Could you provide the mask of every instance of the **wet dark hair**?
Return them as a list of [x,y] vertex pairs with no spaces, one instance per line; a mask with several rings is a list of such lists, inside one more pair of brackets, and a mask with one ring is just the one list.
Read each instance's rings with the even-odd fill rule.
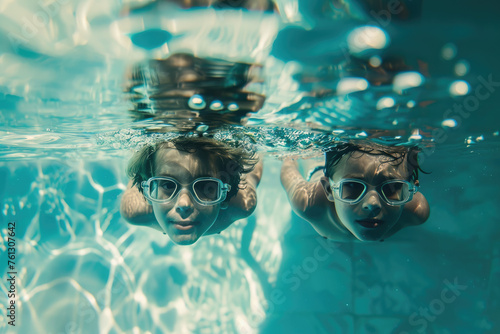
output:
[[326,176],[330,178],[333,174],[336,166],[345,155],[355,152],[359,152],[376,156],[385,156],[390,159],[386,162],[397,166],[401,164],[406,158],[412,171],[410,178],[415,184],[418,184],[419,171],[427,173],[420,168],[418,160],[418,154],[421,150],[417,147],[391,146],[387,146],[371,143],[356,144],[354,143],[343,143],[331,148],[325,153],[325,167],[324,171]]
[[224,143],[211,138],[199,137],[179,137],[171,140],[157,143],[153,145],[146,146],[136,153],[129,162],[127,170],[127,174],[133,181],[133,186],[137,185],[138,189],[142,194],[143,190],[141,183],[153,176],[156,164],[156,155],[159,150],[170,148],[189,153],[199,153],[207,163],[214,162],[218,169],[217,177],[231,186],[231,190],[227,193],[226,202],[235,196],[240,188],[240,181],[244,180],[243,176],[253,170],[258,161],[255,153],[239,148],[232,147]]

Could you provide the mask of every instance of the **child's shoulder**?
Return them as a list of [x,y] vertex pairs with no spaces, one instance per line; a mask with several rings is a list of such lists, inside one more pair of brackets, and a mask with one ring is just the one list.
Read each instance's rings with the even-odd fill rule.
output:
[[325,210],[329,208],[331,204],[327,199],[320,181],[310,182],[304,180],[298,184],[291,198],[293,203],[294,209],[299,215],[306,219],[317,219],[325,214]]

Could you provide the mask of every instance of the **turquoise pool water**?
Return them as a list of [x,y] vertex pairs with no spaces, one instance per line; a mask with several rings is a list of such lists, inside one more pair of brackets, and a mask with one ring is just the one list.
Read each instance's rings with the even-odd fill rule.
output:
[[[167,4],[143,7],[140,1],[104,1],[0,2],[0,154],[1,234],[0,333],[477,333],[500,333],[500,239],[498,195],[500,74],[497,58],[499,50],[498,4],[443,1],[439,4],[423,3],[420,20],[399,22],[379,10],[373,14],[349,1],[350,15],[331,7],[332,1],[275,1],[280,13],[205,8],[182,10]],[[158,125],[151,120],[133,121],[124,92],[130,65],[152,58],[165,58],[177,52],[261,65],[258,81],[247,86],[250,91],[267,96],[263,108],[249,116],[246,127],[235,126],[218,130],[218,139],[239,141],[264,155],[264,175],[258,190],[259,205],[253,215],[232,225],[219,235],[207,237],[188,247],[177,246],[159,232],[126,224],[119,212],[119,199],[127,184],[125,167],[134,149],[157,138],[143,129]],[[280,158],[293,154],[310,158],[308,165],[321,165],[321,148],[332,139],[344,140],[365,138],[388,144],[420,144],[422,168],[431,174],[421,174],[421,189],[431,205],[431,216],[424,225],[406,229],[382,243],[340,243],[321,240],[308,223],[293,213],[279,181]],[[393,57],[403,60],[411,69],[411,75],[387,82],[360,62],[347,62],[345,52],[357,53],[348,36],[354,29],[374,23],[381,29],[367,32],[371,42],[384,35],[386,43],[364,59],[375,63]],[[9,325],[11,282],[7,280],[15,269],[15,325]],[[15,268],[9,269],[9,235],[15,233]],[[15,222],[15,230],[9,230],[9,222]]]

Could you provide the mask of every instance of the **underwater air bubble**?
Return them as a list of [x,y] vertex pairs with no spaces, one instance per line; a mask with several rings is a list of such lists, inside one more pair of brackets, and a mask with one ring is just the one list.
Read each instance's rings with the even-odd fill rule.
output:
[[441,126],[444,127],[454,128],[455,127],[458,125],[457,121],[454,119],[446,119],[442,121]]
[[415,107],[416,103],[414,100],[411,100],[407,102],[407,106],[408,108],[412,108]]
[[457,80],[452,83],[449,90],[450,90],[450,94],[454,96],[460,96],[465,95],[469,92],[470,88],[468,83],[465,81],[461,80]]
[[500,132],[498,131],[497,131],[493,133],[493,136],[499,136],[500,134]]
[[354,54],[359,54],[369,50],[379,50],[385,48],[389,43],[389,38],[385,31],[375,26],[364,26],[355,29],[348,34],[347,40],[348,46],[350,51]]
[[223,109],[223,105],[221,101],[217,100],[214,100],[210,105],[210,109],[214,111],[219,111]]
[[363,78],[359,78],[349,77],[348,78],[344,78],[340,80],[337,84],[336,90],[338,95],[342,95],[347,94],[353,92],[366,90],[368,88],[369,84],[367,80]]
[[464,76],[469,72],[470,66],[469,62],[465,60],[461,60],[457,62],[454,69],[455,74],[459,76]]
[[395,100],[391,97],[383,97],[378,101],[376,106],[377,110],[385,109],[386,108],[390,108],[394,106],[395,104]]
[[451,43],[447,43],[447,44],[443,46],[441,53],[443,59],[447,60],[451,60],[452,59],[456,56],[457,50],[455,44]]
[[372,56],[369,60],[369,64],[373,67],[378,67],[382,64],[382,60],[380,56]]
[[484,136],[482,134],[480,137],[479,135],[476,139],[477,142],[482,141],[484,140]]
[[208,130],[209,126],[207,125],[206,125],[202,124],[204,125],[199,125],[196,129],[196,131],[200,132],[204,132]]
[[206,107],[206,103],[201,95],[195,94],[189,99],[188,104],[191,109],[196,110],[200,110],[205,108]]
[[239,109],[239,108],[238,104],[234,103],[230,103],[227,108],[230,111],[238,111]]
[[400,73],[395,76],[393,80],[393,90],[401,94],[405,89],[416,87],[420,86],[424,81],[424,77],[418,72],[411,71],[407,72]]

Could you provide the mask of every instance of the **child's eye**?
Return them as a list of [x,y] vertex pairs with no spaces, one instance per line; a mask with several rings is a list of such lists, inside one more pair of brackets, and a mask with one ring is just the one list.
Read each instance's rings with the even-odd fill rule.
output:
[[160,181],[159,187],[164,194],[168,196],[172,195],[176,189],[176,185],[174,182],[167,180],[164,180]]
[[197,195],[201,200],[210,201],[214,201],[218,198],[219,190],[219,185],[217,182],[210,180],[206,180],[202,181],[195,182],[194,189]]
[[383,192],[388,199],[400,200],[401,198],[403,186],[405,184],[397,182],[392,182],[394,183],[389,183],[383,186]]
[[364,189],[365,188],[363,184],[359,182],[346,182],[343,184],[341,197],[344,199],[356,199],[363,193]]

